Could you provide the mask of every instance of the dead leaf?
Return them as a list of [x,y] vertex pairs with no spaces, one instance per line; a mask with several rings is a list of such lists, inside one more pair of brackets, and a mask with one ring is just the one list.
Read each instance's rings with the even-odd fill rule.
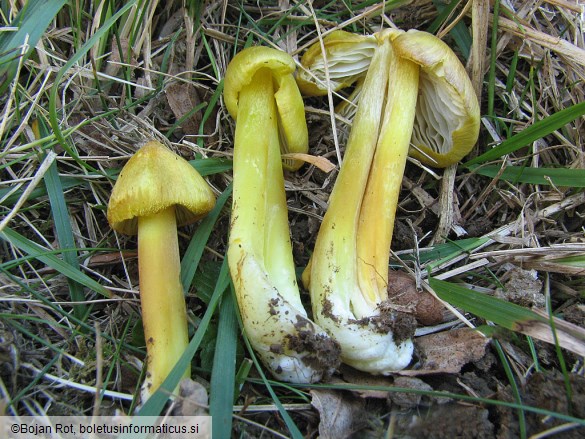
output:
[[[554,334],[551,326],[548,322],[533,320],[517,322],[512,329],[540,340],[553,344],[557,343],[562,347],[580,356],[585,356],[585,329],[556,317],[553,318],[555,332]],[[537,309],[532,309],[535,313],[547,319],[549,318],[547,313]]]
[[[189,83],[172,83],[166,87],[165,92],[169,105],[176,119],[179,120],[192,111],[201,102],[195,86]],[[198,133],[201,120],[201,115],[199,111],[192,114],[182,121],[181,125],[185,133],[190,134],[194,134]]]
[[208,396],[206,388],[200,383],[185,377],[180,383],[178,401],[173,410],[173,416],[204,416],[208,415]]
[[406,370],[398,372],[402,375],[407,376],[412,376],[439,373],[458,373],[465,364],[480,360],[485,354],[485,348],[490,340],[477,331],[470,328],[461,328],[427,335],[415,339],[415,345],[420,361],[420,367],[415,370]]
[[134,259],[138,256],[138,252],[134,250],[126,250],[124,251],[120,251],[108,253],[98,254],[90,257],[89,264],[91,267],[95,266],[113,264],[120,262],[123,257],[125,260]]
[[365,412],[363,400],[354,397],[342,391],[326,390],[311,390],[312,400],[311,405],[316,408],[320,415],[319,434],[321,439],[342,439],[348,437],[365,426]]
[[330,380],[331,384],[340,383],[345,385],[350,384],[359,387],[364,387],[361,389],[352,390],[353,393],[363,398],[369,398],[386,399],[388,394],[387,390],[371,390],[366,387],[391,387],[393,382],[392,378],[384,376],[377,376],[366,373],[345,365],[341,365],[339,371],[343,378],[343,380],[334,377]]
[[134,66],[138,66],[138,61],[135,52],[130,46],[128,38],[121,37],[119,41],[112,37],[112,42],[110,46],[112,50],[105,69],[105,74],[109,76],[116,77],[123,64]]

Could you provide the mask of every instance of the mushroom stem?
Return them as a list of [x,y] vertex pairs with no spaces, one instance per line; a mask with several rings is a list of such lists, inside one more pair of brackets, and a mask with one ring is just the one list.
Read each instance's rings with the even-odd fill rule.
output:
[[[187,347],[188,341],[188,334],[184,293],[180,281],[180,263],[175,212],[175,207],[171,206],[155,214],[138,218],[138,250],[140,295],[143,323],[147,352],[147,368],[146,377],[143,387],[143,400],[153,393],[165,379]],[[184,377],[190,376],[190,367],[184,373]]]
[[[405,167],[409,151],[414,121],[419,82],[419,66],[409,60],[396,56],[391,56],[384,117],[361,209],[357,236],[358,268],[361,291],[370,309],[388,298],[387,292],[388,278],[388,264],[397,206]],[[354,123],[353,129],[363,129]]]
[[268,153],[270,146],[274,141],[276,119],[275,114],[271,75],[267,69],[262,69],[255,74],[249,85],[243,86],[239,94],[238,109],[238,117],[235,134],[235,143],[233,165],[235,182],[233,192],[234,208],[238,213],[232,220],[230,237],[236,236],[248,243],[248,250],[251,256],[262,258],[264,253],[264,244],[265,234],[261,233],[265,227],[265,218],[267,179]]
[[234,199],[237,204],[237,216],[234,218],[230,235],[251,243],[252,255],[262,261],[265,269],[275,288],[291,305],[299,309],[303,309],[297,287],[288,223],[288,214],[286,203],[277,118],[271,72],[267,69],[260,69],[254,76],[250,84],[242,88],[239,97],[239,115],[235,134],[234,169],[237,181],[234,187]]

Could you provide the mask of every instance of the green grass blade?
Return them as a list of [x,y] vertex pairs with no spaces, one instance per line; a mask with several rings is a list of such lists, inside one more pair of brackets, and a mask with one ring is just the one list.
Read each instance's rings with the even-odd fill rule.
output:
[[[333,384],[322,383],[318,384],[300,384],[302,385],[288,384],[292,387],[301,387],[309,389],[325,389],[351,391],[357,392],[370,391],[375,391],[396,392],[421,395],[438,398],[449,398],[459,401],[463,401],[475,404],[481,404],[490,405],[515,409],[519,409],[545,417],[552,417],[570,423],[575,423],[581,426],[585,426],[585,419],[580,418],[566,414],[538,407],[501,400],[479,397],[476,395],[460,394],[446,391],[426,390],[378,385],[356,384]],[[256,379],[252,382],[260,383],[260,379]]]
[[585,102],[581,102],[570,107],[564,109],[537,122],[501,143],[492,149],[464,164],[467,168],[472,165],[484,163],[493,160],[498,159],[507,154],[509,154],[537,140],[546,136],[559,129],[570,122],[585,114]]
[[585,329],[553,316],[531,310],[518,305],[447,282],[430,277],[429,284],[440,298],[469,312],[510,330],[524,334],[563,348],[585,357]]
[[[80,271],[80,265],[74,237],[72,232],[71,221],[63,189],[57,167],[57,163],[55,160],[44,175],[44,179],[51,207],[51,212],[60,248],[66,248],[72,250],[62,253],[63,261],[70,265],[72,269],[78,272]],[[71,300],[75,302],[82,302],[86,300],[80,284],[71,277],[67,277]],[[85,304],[80,303],[73,306],[74,315],[81,319],[88,310]]]
[[506,328],[514,331],[520,323],[534,320],[547,323],[547,319],[528,309],[512,303],[448,282],[436,279],[431,277],[429,283],[431,287],[441,299],[446,301],[455,306],[461,307],[466,311],[493,322]]
[[[260,377],[261,381],[266,388],[285,423],[291,434],[294,439],[303,439],[303,436],[295,423],[287,412],[274,391],[270,382],[267,378],[260,363],[255,354],[255,353],[250,343],[244,332],[244,342],[251,358]],[[239,310],[236,310],[236,314],[239,325],[243,332],[243,324]]]
[[219,217],[224,206],[227,200],[231,195],[232,191],[232,187],[230,184],[218,198],[214,207],[210,213],[202,220],[193,236],[181,262],[181,281],[184,291],[188,291],[193,281],[201,257],[212,230]]
[[[266,388],[291,434],[294,439],[302,439],[304,437],[280,401],[273,389],[272,386],[264,373],[261,365],[255,355],[252,347],[247,337],[244,337],[247,349],[254,363],[263,384]],[[242,325],[241,320],[240,321],[240,325]]]
[[[12,187],[0,188],[0,205],[4,206],[11,207],[18,201],[24,191],[22,188],[10,193]],[[81,185],[85,182],[81,179],[73,177],[60,177],[63,191]],[[28,199],[30,200],[34,200],[41,197],[48,196],[46,186],[40,185],[30,192]]]
[[429,264],[429,269],[432,270],[448,262],[462,254],[470,252],[484,244],[490,240],[490,238],[482,237],[476,238],[468,238],[444,243],[437,245],[430,249],[425,249],[420,252],[419,257],[419,262],[422,263],[433,262]]
[[499,179],[515,183],[525,183],[551,186],[549,185],[572,187],[585,187],[585,169],[551,168],[536,168],[516,166],[508,166],[502,171],[502,167],[495,165],[488,165],[484,166],[471,166],[470,169],[478,174],[489,177],[494,178],[501,172]]
[[[229,285],[229,271],[226,258],[223,262],[213,295],[198,328],[185,351],[168,376],[157,390],[145,403],[138,412],[137,416],[158,416],[162,411],[170,395],[178,384],[186,368],[193,358],[199,347],[222,295],[227,289]],[[138,436],[130,436],[134,439],[138,439]]]
[[203,176],[205,176],[220,173],[231,170],[233,167],[233,163],[231,160],[223,158],[208,158],[195,160],[190,161],[191,165]]
[[[460,20],[453,28],[450,33],[461,53],[466,60],[469,59],[472,41],[472,38],[465,24]],[[457,6],[459,2],[452,2],[450,3],[439,0],[432,0],[439,14],[435,20],[429,27],[431,33],[436,33],[451,13]]]
[[231,436],[233,412],[233,404],[235,385],[236,354],[238,339],[238,325],[233,294],[225,293],[223,297],[219,313],[219,322],[210,387],[210,413],[212,417],[213,433],[215,437],[226,438]]
[[[206,176],[224,172],[231,170],[233,165],[231,160],[223,158],[208,158],[204,159],[199,159],[188,161],[202,176]],[[19,189],[11,193],[12,188],[0,188],[0,205],[11,206],[19,199],[23,192],[23,189]],[[85,178],[70,176],[60,176],[61,183],[63,190],[70,189],[79,186],[89,187],[89,181]],[[46,187],[40,186],[31,191],[28,199],[33,200],[47,195]],[[109,179],[116,180],[121,169],[109,169],[104,171]],[[102,176],[105,173],[87,172],[87,178]]]
[[[523,406],[520,390],[507,357],[500,343],[496,340],[495,345],[501,363],[509,382],[515,402],[521,407]],[[526,438],[526,418],[524,408],[518,408],[518,416],[519,434],[522,439]]]
[[570,266],[570,267],[581,268],[585,271],[585,255],[581,254],[582,255],[578,255],[556,258],[553,260],[556,264],[560,264]]
[[[72,266],[52,254],[45,248],[14,231],[7,227],[0,233],[0,238],[8,242],[12,245],[62,274],[68,278],[107,297],[111,297],[109,291],[103,286],[82,272],[73,268]],[[63,253],[68,250],[62,247],[61,252]]]
[[0,77],[5,78],[0,86],[0,94],[3,94],[8,86],[12,81],[16,72],[23,46],[26,42],[28,46],[22,55],[25,61],[34,50],[41,37],[66,2],[65,0],[29,0],[17,15],[10,26],[18,29],[14,31],[6,31],[0,32]]
[[436,18],[431,23],[427,28],[426,31],[433,34],[436,34],[447,19],[452,13],[455,8],[457,7],[458,3],[456,2],[445,3],[437,0],[434,0],[433,2],[438,12],[439,12]]
[[200,126],[199,131],[199,137],[197,142],[200,147],[204,146],[203,138],[206,122],[210,117],[219,100],[222,95],[224,84],[222,79],[218,84],[216,89],[211,97],[210,101],[202,117]]
[[[20,288],[22,295],[26,294],[43,304],[46,308],[51,310],[56,315],[64,317],[57,322],[51,322],[51,326],[56,326],[64,330],[71,330],[71,323],[75,324],[74,336],[80,334],[90,334],[95,327],[79,319],[63,310],[58,302],[56,303],[40,290],[35,283],[25,282],[13,275],[6,267],[11,261],[0,264],[0,272],[9,280]],[[125,342],[125,338],[117,338],[108,332],[104,332],[99,335],[111,343],[119,345],[126,350],[134,354],[144,354],[143,350]],[[9,318],[4,315],[0,314],[0,320],[12,321],[15,320],[26,320],[45,321],[41,319],[28,314],[10,314]]]
[[40,372],[31,378],[29,378],[30,382],[20,390],[20,392],[15,395],[11,395],[11,397],[7,404],[8,407],[11,406],[16,410],[17,406],[21,399],[26,398],[27,395],[29,395],[35,391],[34,389],[38,389],[39,384],[42,380],[45,374],[60,360],[60,356],[56,356],[48,361],[46,365],[42,368]]

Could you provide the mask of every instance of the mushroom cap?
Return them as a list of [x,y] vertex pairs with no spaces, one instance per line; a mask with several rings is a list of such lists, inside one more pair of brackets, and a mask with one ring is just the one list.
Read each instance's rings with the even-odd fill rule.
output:
[[292,57],[283,51],[263,46],[254,46],[245,49],[236,54],[229,64],[225,74],[224,83],[224,101],[229,112],[232,117],[237,120],[239,93],[246,85],[250,84],[256,72],[261,68],[265,68],[269,69],[276,80],[287,75],[292,75],[295,70],[296,66]]
[[[371,36],[357,35],[342,31],[333,32],[322,40],[326,55],[331,87],[334,91],[358,82],[348,101],[355,102],[359,99],[362,79],[365,75],[377,45],[387,38],[391,39],[395,55],[409,60],[420,66],[419,89],[411,148],[409,155],[430,166],[445,167],[458,162],[472,149],[478,137],[480,125],[480,109],[472,84],[463,65],[448,45],[432,34],[416,30],[405,31],[394,29],[385,29]],[[298,73],[297,82],[302,92],[307,95],[322,95],[327,93],[321,44],[317,41],[303,55],[301,62],[305,70]],[[354,106],[342,102],[336,110],[349,112],[345,116],[351,119]]]
[[[308,153],[308,131],[305,117],[304,102],[293,75],[296,67],[293,57],[282,51],[264,46],[254,46],[245,49],[234,56],[226,71],[224,81],[224,101],[230,115],[237,121],[239,93],[246,86],[250,84],[256,72],[261,69],[265,68],[270,70],[274,86],[276,106],[278,114],[278,124],[281,136],[281,153]],[[293,170],[299,169],[303,162],[284,158],[283,165],[286,169]],[[258,127],[259,130],[265,127]]]
[[421,69],[420,74],[419,90],[413,134],[411,142],[412,146],[410,155],[431,166],[445,167],[457,162],[470,152],[477,140],[480,127],[480,111],[477,97],[470,79],[463,65],[448,45],[434,35],[422,31],[410,30],[397,36],[393,41],[396,54],[419,65]]
[[[323,38],[324,55],[320,42],[314,44],[302,55],[301,64],[306,69],[298,71],[297,82],[302,93],[307,96],[320,96],[328,94],[327,77],[328,75],[332,91],[336,91],[349,86],[365,75],[377,45],[376,37],[371,35],[359,35],[341,30],[332,32]],[[328,74],[326,75],[326,64]]]
[[112,192],[108,206],[107,217],[112,228],[121,233],[133,235],[138,233],[138,217],[151,215],[175,205],[177,226],[187,225],[202,217],[210,211],[215,205],[215,197],[208,184],[194,168],[187,161],[156,141],[150,141],[134,154],[122,169]]

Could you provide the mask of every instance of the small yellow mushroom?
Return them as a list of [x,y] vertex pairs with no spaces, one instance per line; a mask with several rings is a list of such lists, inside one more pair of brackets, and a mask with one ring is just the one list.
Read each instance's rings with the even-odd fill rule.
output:
[[[138,234],[139,283],[143,325],[147,351],[147,371],[141,399],[146,400],[162,383],[183,353],[188,344],[187,319],[184,294],[180,279],[180,262],[177,232],[177,227],[193,223],[211,210],[215,203],[215,196],[206,182],[189,163],[158,142],[152,140],[138,150],[123,168],[115,185],[109,202],[107,216],[111,227],[118,232],[132,235]],[[186,369],[184,377],[190,376],[190,369]]]

